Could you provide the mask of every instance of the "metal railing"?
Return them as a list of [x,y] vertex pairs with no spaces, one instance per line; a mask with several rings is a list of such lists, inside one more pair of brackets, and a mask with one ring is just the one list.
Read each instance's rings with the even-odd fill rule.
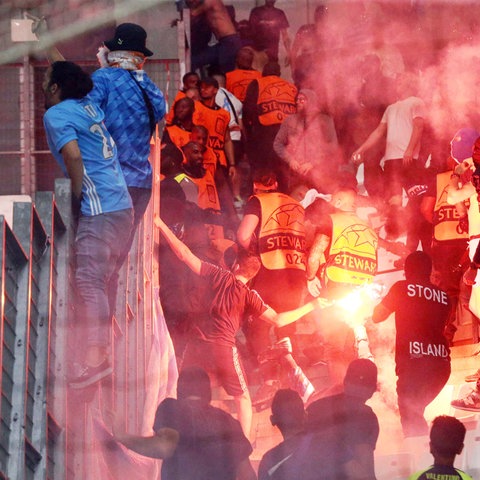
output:
[[[73,255],[74,223],[71,211],[70,180],[61,179],[55,180],[55,192],[38,192],[30,202],[13,202],[12,227],[0,215],[0,380],[2,386],[0,412],[0,478],[23,479],[54,479],[119,478],[121,472],[130,473],[129,478],[156,478],[159,462],[135,458],[125,450],[109,448],[110,432],[110,411],[120,412],[129,431],[151,432],[156,405],[167,395],[171,395],[176,381],[176,368],[173,351],[158,300],[158,265],[154,254],[158,240],[153,225],[153,214],[159,210],[159,180],[156,176],[152,201],[137,234],[127,262],[122,269],[112,335],[114,373],[111,379],[92,389],[79,392],[67,389],[67,378],[74,369],[77,355],[82,353],[79,319],[75,317],[75,288],[73,282]],[[158,172],[160,147],[158,137],[152,144],[151,160]]]

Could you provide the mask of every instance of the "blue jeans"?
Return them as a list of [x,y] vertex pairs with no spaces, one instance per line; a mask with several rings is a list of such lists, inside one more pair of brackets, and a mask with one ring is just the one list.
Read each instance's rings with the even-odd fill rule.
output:
[[124,251],[131,234],[133,223],[133,209],[127,209],[94,216],[80,216],[75,242],[76,252],[76,263],[75,276],[78,299],[78,311],[77,320],[86,324],[86,341],[88,346],[108,347],[110,343],[111,317],[109,297],[108,292],[117,288],[109,283],[118,281],[118,271],[121,266],[119,259]]
[[117,289],[119,278],[119,272],[127,258],[133,243],[138,226],[143,219],[144,215],[149,203],[151,197],[152,191],[151,189],[135,187],[127,187],[133,204],[133,223],[128,240],[125,242],[124,247],[117,259],[117,264],[111,279],[108,293],[110,309],[110,315],[112,318],[115,312],[117,294]]

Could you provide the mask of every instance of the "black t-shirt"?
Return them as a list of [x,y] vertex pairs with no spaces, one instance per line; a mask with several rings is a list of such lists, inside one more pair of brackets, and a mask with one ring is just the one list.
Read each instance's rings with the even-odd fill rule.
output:
[[279,476],[278,480],[292,479],[297,478],[303,480],[343,480],[347,477],[344,472],[344,465],[347,460],[345,456],[345,449],[338,447],[341,445],[337,428],[330,428],[324,430],[320,433],[315,432],[307,433],[300,438],[297,448],[289,459],[282,466],[282,473],[283,477]]
[[249,317],[256,318],[263,314],[268,308],[256,291],[250,289],[240,281],[230,272],[207,262],[202,262],[200,277],[206,280],[210,288],[204,300],[209,309],[207,317],[199,320],[197,328],[200,337],[207,341],[213,342],[219,345],[235,346],[235,336],[240,328],[242,319]]
[[450,307],[447,294],[429,282],[414,280],[409,281],[403,280],[394,284],[381,303],[390,311],[395,313],[396,337],[396,349],[395,356],[397,372],[404,366],[413,367],[418,360],[424,360],[446,362],[450,361],[450,352],[444,334],[444,329],[449,313]]
[[289,23],[285,14],[283,11],[277,8],[267,8],[264,6],[253,8],[251,11],[249,20],[252,27],[254,47],[258,50],[264,50],[268,49],[274,57],[278,56],[278,47],[281,31],[289,27]]
[[235,480],[239,463],[248,458],[252,451],[251,444],[243,433],[239,422],[226,412],[210,405],[206,405],[198,400],[179,400],[167,398],[158,406],[153,427],[155,432],[164,427],[172,428],[179,432],[180,437],[178,445],[173,456],[163,461],[162,468],[162,480]]
[[356,398],[343,393],[319,399],[307,407],[307,430],[310,432],[316,432],[320,433],[326,430],[335,428],[339,439],[339,444],[338,448],[343,448],[346,461],[352,458],[354,447],[361,444],[365,444],[370,446],[373,452],[375,449],[379,434],[379,424],[377,416],[370,407]]
[[285,440],[275,447],[268,451],[264,454],[259,465],[258,474],[258,480],[286,480],[289,478],[285,473],[288,468],[288,464],[302,441],[303,437],[303,434],[298,434]]

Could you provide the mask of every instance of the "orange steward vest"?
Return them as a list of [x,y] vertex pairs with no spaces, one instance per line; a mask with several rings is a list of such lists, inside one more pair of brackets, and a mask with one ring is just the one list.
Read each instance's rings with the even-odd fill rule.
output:
[[208,145],[214,152],[219,163],[224,166],[228,166],[224,149],[225,145],[225,139],[230,120],[230,114],[224,108],[213,109],[206,106],[199,102],[195,102],[195,112],[193,118],[194,125],[203,125],[209,131]]
[[433,216],[434,240],[441,241],[468,239],[468,232],[462,232],[459,227],[459,221],[460,217],[454,205],[447,204],[447,187],[449,184],[451,171],[447,171],[436,175],[436,201]]
[[345,212],[330,214],[333,224],[331,241],[325,269],[326,278],[334,282],[358,285],[372,282],[377,270],[377,255],[378,235],[366,223],[353,214]]
[[261,78],[262,74],[256,70],[252,70],[236,69],[226,73],[226,89],[230,92],[234,94],[241,102],[245,101],[247,89],[249,85],[253,80]]
[[261,211],[261,220],[258,238],[258,245],[260,257],[264,267],[271,270],[292,269],[306,270],[305,236],[304,217],[304,208],[295,200],[289,196],[278,192],[261,193],[254,196],[260,201]]
[[296,104],[295,100],[297,93],[297,88],[292,84],[284,80],[277,76],[267,76],[258,79],[259,90],[257,104],[257,109],[259,121],[264,126],[274,125],[282,123],[286,116],[296,113]]

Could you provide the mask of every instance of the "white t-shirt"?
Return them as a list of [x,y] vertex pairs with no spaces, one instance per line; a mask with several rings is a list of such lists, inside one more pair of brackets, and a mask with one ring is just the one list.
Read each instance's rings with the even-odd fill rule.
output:
[[[386,142],[385,161],[403,158],[406,149],[407,149],[411,136],[413,128],[413,119],[418,117],[425,118],[425,104],[420,98],[412,96],[388,106],[383,115],[381,122],[387,124],[387,135]],[[418,158],[420,148],[420,144],[418,144],[413,154],[413,158]]]
[[[242,119],[243,104],[239,99],[223,87],[219,88],[217,93],[215,99],[216,104],[228,111],[230,114],[230,121],[229,125],[230,131],[230,136],[233,141],[240,141],[241,137],[241,133],[239,125],[235,118]],[[235,111],[235,113],[232,109],[232,104]],[[230,99],[230,102],[227,100]]]

